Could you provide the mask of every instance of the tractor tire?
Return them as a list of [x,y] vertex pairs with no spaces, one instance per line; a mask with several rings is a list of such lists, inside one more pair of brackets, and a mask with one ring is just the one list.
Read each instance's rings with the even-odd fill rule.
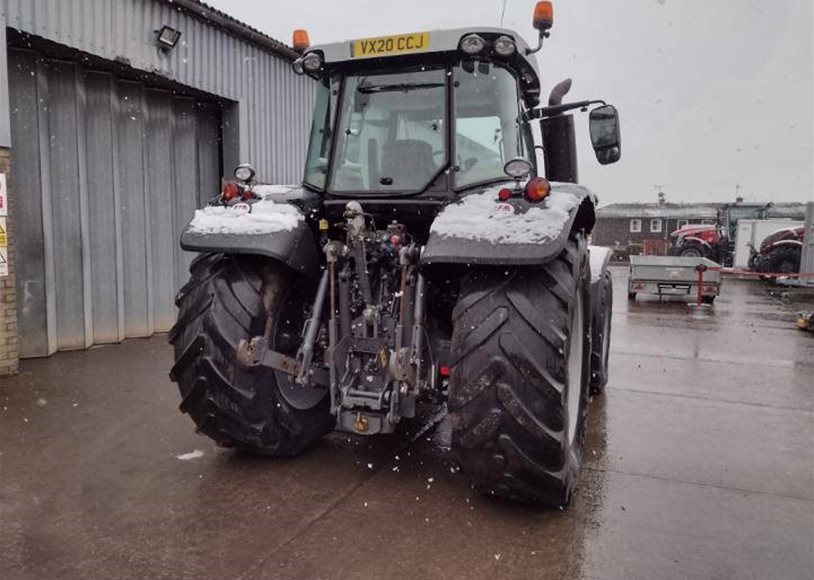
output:
[[592,323],[591,364],[590,395],[596,395],[602,393],[608,380],[608,367],[610,344],[613,295],[613,289],[611,272],[606,270],[598,282],[599,286],[594,296],[595,302],[592,306]]
[[199,431],[225,447],[233,447],[239,451],[270,456],[294,456],[317,443],[334,425],[326,390],[294,385],[288,375],[262,367],[245,367],[238,363],[236,351],[241,340],[266,334],[270,346],[292,356],[296,353],[307,297],[314,296],[305,280],[264,259],[253,256],[228,256],[220,254],[207,254],[197,257],[190,267],[191,279],[177,294],[178,319],[169,336],[176,359],[169,377],[178,384],[181,396],[180,410],[190,415]]
[[781,246],[771,251],[766,257],[765,261],[767,270],[772,273],[789,274],[796,274],[800,272],[801,258],[801,248],[792,246]]
[[562,253],[544,266],[516,269],[506,274],[504,269],[478,269],[463,279],[460,297],[453,311],[452,360],[448,404],[452,427],[452,449],[476,488],[482,492],[549,507],[568,505],[578,479],[588,391],[590,361],[590,279],[587,248],[582,235],[572,235]]

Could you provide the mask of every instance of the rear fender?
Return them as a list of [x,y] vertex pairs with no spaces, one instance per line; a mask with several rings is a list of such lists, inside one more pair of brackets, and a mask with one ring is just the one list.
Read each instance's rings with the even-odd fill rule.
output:
[[542,203],[532,203],[520,198],[512,198],[507,202],[499,202],[497,194],[504,184],[466,195],[461,200],[442,209],[431,225],[429,238],[421,257],[421,266],[442,264],[525,265],[542,264],[554,258],[564,249],[570,233],[575,230],[591,231],[595,223],[596,196],[585,187],[566,183],[552,183],[551,193]]
[[800,240],[782,240],[776,242],[770,247],[770,251],[778,248],[789,247],[795,247],[802,248],[803,244]]
[[269,257],[303,274],[315,276],[318,272],[320,262],[315,237],[305,220],[305,214],[298,206],[288,202],[294,200],[286,196],[273,195],[252,203],[248,212],[246,207],[237,209],[220,206],[209,206],[198,211],[181,236],[181,246],[184,250],[196,252],[218,252],[228,254],[252,254]]

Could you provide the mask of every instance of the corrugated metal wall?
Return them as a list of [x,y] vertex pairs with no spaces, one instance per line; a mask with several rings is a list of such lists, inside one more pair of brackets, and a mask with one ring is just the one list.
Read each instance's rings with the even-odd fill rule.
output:
[[31,50],[9,49],[9,69],[15,205],[12,214],[17,232],[17,272],[20,348],[21,356],[44,356],[57,350],[78,348],[169,330],[175,319],[173,296],[185,279],[191,254],[180,251],[177,241],[190,216],[218,187],[220,176],[220,106],[216,103],[204,103],[106,73],[85,70],[75,62],[47,59]]
[[[286,60],[208,24],[165,1],[151,0],[0,0],[0,9],[5,12],[7,26],[49,39],[55,42],[109,59],[127,62],[136,69],[159,73],[175,81],[237,102],[242,109],[240,113],[240,159],[253,163],[264,180],[277,183],[295,183],[300,181],[307,142],[307,133],[314,93],[313,81],[293,74]],[[167,55],[159,51],[155,43],[155,34],[164,24],[181,31],[182,35],[178,46]]]

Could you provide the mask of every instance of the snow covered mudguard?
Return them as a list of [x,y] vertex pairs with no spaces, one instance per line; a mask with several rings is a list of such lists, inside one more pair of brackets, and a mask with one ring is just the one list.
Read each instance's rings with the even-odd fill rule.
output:
[[482,192],[467,195],[458,202],[447,206],[440,212],[431,226],[429,239],[421,257],[421,265],[448,264],[529,265],[546,263],[562,251],[574,226],[590,232],[595,222],[595,196],[585,187],[568,183],[552,183],[551,194],[541,203],[531,203],[519,197],[503,202],[498,200],[497,193],[504,185],[489,188]]
[[299,190],[276,190],[281,186],[259,186],[254,189],[257,194],[264,187],[270,190],[262,199],[248,203],[238,203],[230,206],[212,205],[196,211],[195,216],[181,236],[181,246],[184,250],[198,252],[219,252],[227,254],[252,254],[269,257],[307,275],[317,275],[320,261],[314,236],[305,222],[305,216],[299,207],[289,202],[300,200]]

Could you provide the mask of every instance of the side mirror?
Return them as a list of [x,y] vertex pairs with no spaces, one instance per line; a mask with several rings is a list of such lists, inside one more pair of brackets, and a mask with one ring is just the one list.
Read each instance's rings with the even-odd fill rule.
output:
[[589,117],[589,126],[591,141],[599,164],[605,165],[617,162],[621,156],[621,139],[618,110],[612,105],[604,105],[591,111]]

